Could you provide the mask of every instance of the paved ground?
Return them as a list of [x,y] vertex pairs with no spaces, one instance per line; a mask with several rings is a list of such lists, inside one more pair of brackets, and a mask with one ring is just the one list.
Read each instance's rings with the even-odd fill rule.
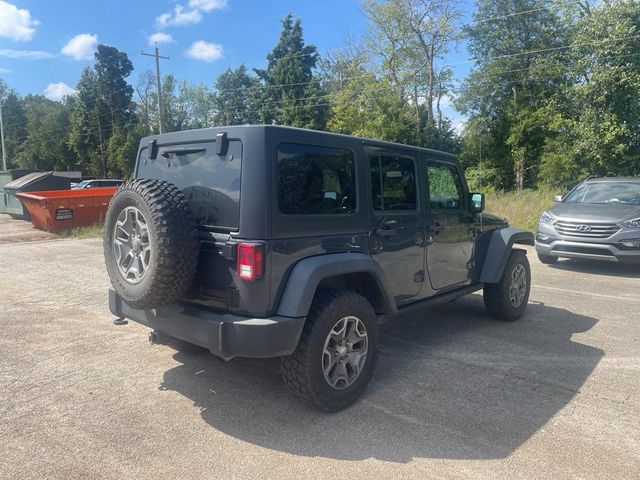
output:
[[297,403],[282,389],[276,361],[235,360],[226,364],[206,354],[186,356],[163,346],[148,346],[146,329],[136,324],[114,327],[106,302],[107,278],[103,268],[100,239],[0,244],[0,478],[127,479],[343,478],[552,479],[571,478],[638,479],[640,459],[640,271],[613,265],[589,265],[567,262],[548,268],[532,259],[535,286],[526,318],[515,324],[501,324],[488,319],[477,295],[408,317],[385,328],[376,375],[365,397],[353,407],[336,415],[318,414]]
[[50,233],[35,229],[30,221],[26,221],[21,219],[15,219],[5,214],[0,214],[0,245],[4,244],[29,241],[37,241],[51,239],[55,237],[55,235]]

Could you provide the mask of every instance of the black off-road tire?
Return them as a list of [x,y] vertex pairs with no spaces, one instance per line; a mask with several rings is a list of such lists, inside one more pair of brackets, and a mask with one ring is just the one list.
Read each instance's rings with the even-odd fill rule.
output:
[[557,263],[558,259],[558,257],[537,253],[537,256],[541,263],[548,265],[552,265]]
[[[139,309],[151,309],[174,303],[182,297],[190,286],[196,273],[199,251],[199,242],[196,229],[196,223],[183,194],[175,185],[165,181],[149,179],[136,179],[125,182],[119,189],[111,201],[106,215],[103,241],[106,267],[115,291],[131,307]],[[151,253],[148,269],[141,281],[136,284],[128,283],[118,269],[114,249],[114,232],[117,219],[121,212],[130,205],[137,208],[145,218],[149,231]]]
[[[511,253],[499,283],[489,284],[485,284],[483,295],[484,303],[487,311],[495,318],[502,321],[511,322],[518,320],[524,314],[529,298],[531,283],[531,272],[530,267],[526,253],[521,250],[514,249]],[[516,307],[511,303],[509,291],[510,290],[512,274],[519,265],[524,267],[526,275],[526,289],[524,297],[520,305]]]
[[[312,305],[296,351],[291,355],[281,359],[281,370],[283,381],[290,392],[310,406],[324,412],[336,412],[352,404],[366,389],[375,368],[378,340],[378,331],[375,312],[369,302],[359,294],[346,290],[322,290],[317,293]],[[350,386],[339,390],[332,388],[325,379],[322,367],[322,354],[327,336],[337,321],[347,316],[356,316],[365,324],[368,340],[368,351],[364,366],[360,374]]]

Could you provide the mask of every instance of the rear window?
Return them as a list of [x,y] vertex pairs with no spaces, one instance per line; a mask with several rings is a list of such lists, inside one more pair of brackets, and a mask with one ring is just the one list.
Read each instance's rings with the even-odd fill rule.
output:
[[284,143],[278,145],[277,155],[278,163],[278,194],[280,212],[284,214],[300,215],[309,214],[350,214],[356,211],[356,186],[354,156],[351,150],[336,148]]
[[150,161],[146,148],[141,151],[137,174],[138,178],[151,178],[169,181],[182,190],[199,225],[235,230],[239,229],[242,146],[240,140],[229,140],[227,155],[217,155],[215,151],[215,141],[180,145],[160,145],[157,158]]

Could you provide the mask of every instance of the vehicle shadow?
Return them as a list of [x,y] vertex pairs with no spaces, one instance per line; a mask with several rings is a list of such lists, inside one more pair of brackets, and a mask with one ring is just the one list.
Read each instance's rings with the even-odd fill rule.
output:
[[559,270],[580,273],[609,276],[615,276],[627,278],[640,278],[640,264],[628,264],[613,262],[606,262],[582,259],[564,259],[549,267]]
[[491,320],[485,315],[480,295],[472,296],[399,319],[383,328],[377,370],[367,392],[354,406],[336,414],[323,414],[307,408],[288,394],[281,383],[277,359],[263,360],[238,359],[227,364],[207,354],[191,356],[175,353],[181,365],[166,372],[160,388],[175,391],[189,398],[200,408],[203,420],[212,427],[243,441],[290,454],[352,460],[371,458],[404,463],[416,458],[490,459],[507,457],[561,411],[580,389],[603,355],[602,350],[571,341],[572,334],[589,330],[597,323],[596,319],[537,303],[530,304],[526,316],[517,323],[502,323]]

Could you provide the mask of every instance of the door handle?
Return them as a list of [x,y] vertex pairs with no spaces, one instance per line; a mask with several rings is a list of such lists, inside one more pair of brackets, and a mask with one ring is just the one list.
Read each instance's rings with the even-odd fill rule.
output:
[[436,222],[436,223],[430,225],[430,230],[433,234],[438,235],[445,227],[440,224]]
[[388,237],[397,235],[397,231],[396,227],[398,223],[394,220],[390,220],[392,221],[385,222],[381,227],[376,230],[376,234],[383,237]]

